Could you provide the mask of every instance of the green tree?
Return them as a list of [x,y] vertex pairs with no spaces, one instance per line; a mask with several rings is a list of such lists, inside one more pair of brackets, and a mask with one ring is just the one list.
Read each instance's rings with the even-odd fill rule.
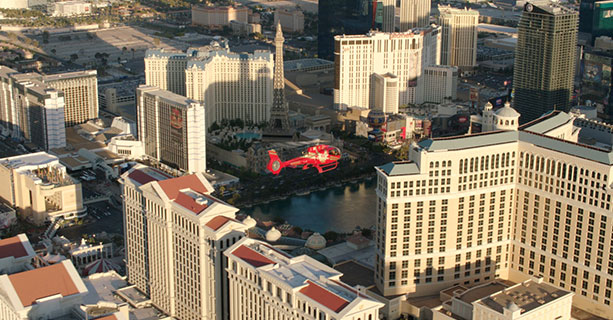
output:
[[362,229],[361,232],[364,237],[369,238],[370,238],[372,234],[372,230],[370,229]]
[[70,60],[73,62],[77,60],[78,59],[78,55],[75,53],[74,53],[70,55]]
[[325,233],[324,236],[327,240],[334,242],[334,241],[338,240],[339,234],[337,232],[333,231],[329,231]]

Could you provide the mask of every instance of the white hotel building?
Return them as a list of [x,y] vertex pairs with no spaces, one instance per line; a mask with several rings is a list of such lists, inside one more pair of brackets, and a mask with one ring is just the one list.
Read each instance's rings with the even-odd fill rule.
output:
[[182,319],[228,319],[228,289],[223,252],[244,236],[247,229],[255,225],[255,220],[249,219],[244,224],[234,219],[238,209],[212,197],[213,187],[200,173],[174,178],[152,168],[142,165],[137,165],[122,176],[124,208],[124,227],[127,280],[151,298],[152,304],[173,318]]
[[613,214],[611,206],[613,159],[613,126],[584,119],[561,112],[553,112],[518,129],[518,114],[508,106],[495,112],[486,111],[485,116],[495,131],[423,141],[412,145],[409,157],[411,161],[391,163],[378,167],[375,283],[384,296],[406,294],[410,297],[431,295],[454,285],[472,285],[497,278],[520,282],[532,276],[542,276],[546,282],[575,293],[574,302],[579,308],[606,318],[613,314],[611,295],[613,284],[613,243],[610,236],[613,231]]
[[375,94],[374,75],[392,74],[398,78],[398,104],[423,103],[423,89],[422,76],[424,67],[438,64],[440,60],[441,27],[429,27],[400,33],[394,33],[372,32],[365,35],[341,35],[335,36],[335,68],[334,105],[336,109],[343,110],[350,108],[373,108],[375,101]]
[[292,257],[263,242],[254,239],[244,238],[225,251],[228,261],[227,271],[229,276],[230,304],[230,320],[262,320],[275,319],[279,320],[302,319],[339,320],[372,320],[379,319],[379,310],[384,304],[371,299],[360,289],[355,289],[340,281],[341,273],[305,255]]
[[145,72],[147,85],[155,86],[203,103],[206,107],[206,119],[207,127],[213,123],[226,119],[230,120],[238,118],[256,123],[260,123],[269,120],[273,97],[273,77],[274,63],[273,54],[268,51],[257,50],[252,54],[230,52],[228,47],[222,44],[195,49],[189,49],[186,53],[174,52],[167,52],[160,50],[148,50],[145,57]]

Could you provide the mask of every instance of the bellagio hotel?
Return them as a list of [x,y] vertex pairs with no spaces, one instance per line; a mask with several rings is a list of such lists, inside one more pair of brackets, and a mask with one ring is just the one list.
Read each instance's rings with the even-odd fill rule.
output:
[[375,283],[385,296],[403,294],[412,297],[438,294],[440,290],[456,285],[471,286],[497,278],[519,282],[534,276],[542,276],[547,282],[575,293],[573,305],[604,318],[613,314],[611,293],[613,285],[613,214],[611,207],[613,156],[613,126],[589,120],[574,114],[554,112],[520,127],[516,125],[519,115],[508,105],[495,112],[487,108],[482,119],[483,133],[422,141],[411,146],[409,162],[395,162],[378,167]]

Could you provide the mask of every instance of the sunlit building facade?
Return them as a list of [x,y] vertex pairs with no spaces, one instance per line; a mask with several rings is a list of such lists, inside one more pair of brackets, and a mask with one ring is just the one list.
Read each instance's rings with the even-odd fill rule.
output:
[[613,278],[613,260],[609,253],[613,246],[608,236],[613,225],[611,210],[612,157],[613,127],[557,111],[519,128],[517,128],[518,113],[508,106],[493,113],[494,131],[477,134],[421,141],[410,148],[410,162],[397,162],[378,167],[376,252],[375,281],[378,288],[384,295],[406,294],[410,297],[437,294],[440,290],[456,285],[470,286],[497,278],[520,282],[532,276],[541,276],[548,283],[575,293],[574,301],[580,308],[604,317],[613,313],[610,303]]
[[127,273],[128,281],[151,298],[153,305],[174,318],[183,319],[228,319],[228,287],[223,252],[244,236],[247,229],[245,225],[235,219],[235,213],[239,210],[209,195],[215,190],[201,173],[174,178],[152,168],[142,165],[137,165],[122,176],[124,207],[124,228]]

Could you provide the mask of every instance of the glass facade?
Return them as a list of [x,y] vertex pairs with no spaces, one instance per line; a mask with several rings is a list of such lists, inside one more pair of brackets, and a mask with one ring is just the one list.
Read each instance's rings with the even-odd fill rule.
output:
[[318,25],[318,57],[327,60],[334,61],[334,36],[343,34],[352,35],[364,34],[377,27],[377,21],[376,16],[373,12],[382,11],[376,9],[383,1],[375,1],[373,6],[373,0],[320,0],[318,6],[318,16],[319,20]]
[[518,40],[516,49],[513,85],[514,85],[514,107],[521,114],[520,122],[525,123],[531,121],[552,110],[568,111],[574,82],[576,46],[577,41],[578,13],[560,6],[538,5],[529,3],[524,8],[518,27]]

